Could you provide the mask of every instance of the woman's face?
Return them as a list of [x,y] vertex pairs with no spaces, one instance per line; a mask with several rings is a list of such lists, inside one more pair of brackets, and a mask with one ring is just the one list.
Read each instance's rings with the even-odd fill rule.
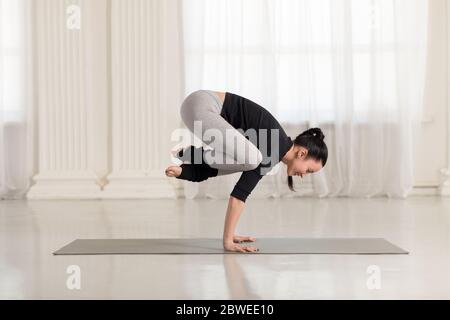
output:
[[308,151],[306,148],[300,146],[296,152],[295,158],[288,163],[287,168],[287,176],[298,176],[302,177],[309,173],[313,173],[318,171],[322,169],[322,162],[312,158],[307,159]]

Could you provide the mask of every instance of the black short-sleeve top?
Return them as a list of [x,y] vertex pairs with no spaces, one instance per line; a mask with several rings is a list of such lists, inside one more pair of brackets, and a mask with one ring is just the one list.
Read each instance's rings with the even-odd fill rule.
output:
[[[263,160],[258,167],[253,170],[244,171],[230,194],[244,202],[256,186],[259,181],[272,167],[279,163],[286,153],[291,149],[293,142],[272,114],[262,106],[246,98],[230,92],[226,92],[224,101],[221,112],[221,116],[235,128],[244,130],[243,135],[257,146],[263,156]],[[249,129],[254,129],[253,132],[257,132],[255,141],[255,135],[245,133]]]

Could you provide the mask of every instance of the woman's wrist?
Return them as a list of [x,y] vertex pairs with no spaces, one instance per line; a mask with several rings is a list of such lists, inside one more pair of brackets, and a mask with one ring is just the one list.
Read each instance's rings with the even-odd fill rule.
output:
[[223,243],[225,244],[229,243],[233,243],[233,236],[224,235],[223,238]]
[[231,196],[229,200],[225,221],[224,229],[223,234],[223,244],[232,244],[235,232],[235,229],[241,213],[244,207],[244,202]]

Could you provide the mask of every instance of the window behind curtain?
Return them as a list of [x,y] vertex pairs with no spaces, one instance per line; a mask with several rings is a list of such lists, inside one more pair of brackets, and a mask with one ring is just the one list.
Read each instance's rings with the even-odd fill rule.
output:
[[23,2],[20,0],[0,0],[0,111],[4,122],[13,121],[19,121],[23,119],[25,98],[23,95],[23,89],[26,79],[24,79],[24,21]]
[[[348,95],[350,105],[345,107],[355,116],[354,120],[364,122],[376,113],[382,119],[398,121],[398,101],[397,88],[399,77],[397,65],[400,51],[415,50],[413,42],[409,48],[396,40],[395,1],[369,0],[332,1],[328,0],[221,1],[217,0],[209,1],[186,0],[184,6],[185,28],[192,28],[192,32],[187,32],[185,45],[187,71],[192,73],[201,72],[201,81],[220,88],[225,84],[214,82],[218,75],[227,75],[234,83],[244,73],[246,77],[254,79],[245,83],[260,83],[272,71],[261,71],[266,61],[276,60],[275,77],[277,95],[276,106],[272,110],[282,122],[289,122],[292,118],[305,119],[309,117],[305,110],[313,108],[321,121],[332,122],[336,116],[336,95]],[[347,65],[342,65],[343,58],[335,59],[340,53],[348,57]],[[293,91],[298,91],[297,98],[293,98]],[[187,80],[199,79],[198,74]],[[203,24],[203,30],[199,27],[195,24]],[[265,34],[268,30],[274,34]]]

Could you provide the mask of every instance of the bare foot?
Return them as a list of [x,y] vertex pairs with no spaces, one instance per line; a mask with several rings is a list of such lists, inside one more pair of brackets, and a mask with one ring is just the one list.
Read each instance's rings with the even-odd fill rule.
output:
[[182,172],[182,168],[179,166],[169,166],[165,171],[166,176],[171,177],[176,177],[180,176],[181,172]]

